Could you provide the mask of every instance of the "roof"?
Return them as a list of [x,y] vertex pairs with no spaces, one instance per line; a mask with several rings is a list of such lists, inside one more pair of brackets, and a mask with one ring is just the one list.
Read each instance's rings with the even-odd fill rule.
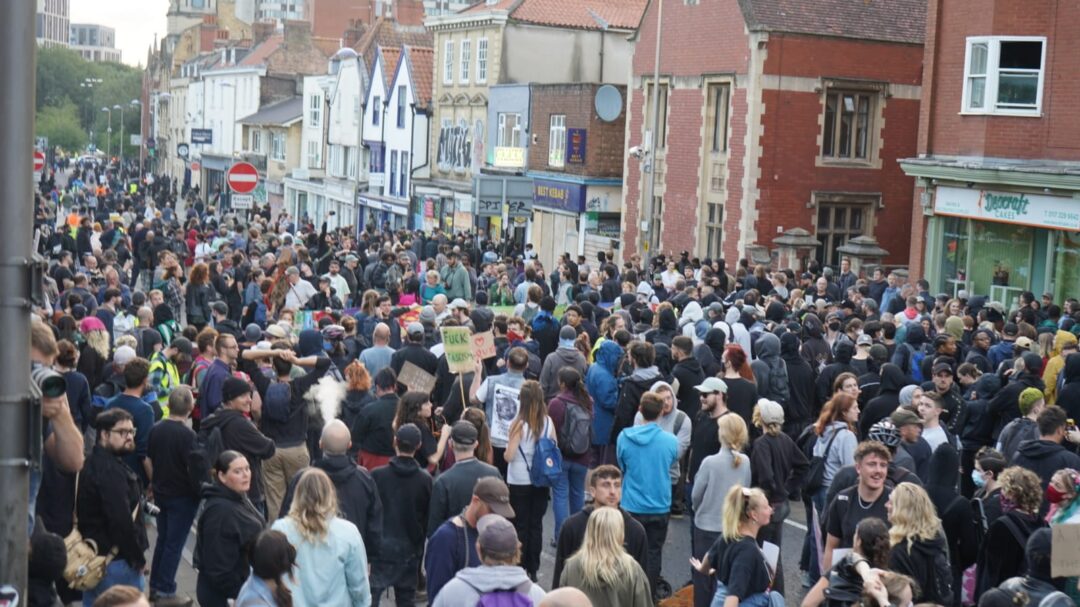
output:
[[340,39],[326,37],[312,36],[311,39],[312,44],[328,57],[333,56],[341,47]]
[[427,47],[433,47],[433,34],[422,26],[412,26],[402,25],[380,16],[365,30],[363,35],[353,48],[364,57],[366,65],[374,66],[376,48],[381,47],[398,49],[404,45]]
[[245,66],[257,66],[266,64],[268,58],[284,43],[284,35],[279,33],[271,36],[257,46],[243,59],[237,64]]
[[412,83],[413,94],[418,108],[427,108],[431,106],[431,101],[433,88],[434,52],[433,48],[405,46],[404,50]]
[[302,119],[303,111],[303,99],[299,95],[260,108],[256,113],[238,120],[240,124],[271,126],[289,126]]
[[[599,30],[607,28],[635,30],[648,4],[647,0],[519,0],[517,6],[510,11],[510,18],[517,21],[555,27],[594,30]],[[499,8],[504,4],[513,4],[513,0],[501,0],[495,6],[486,8]],[[820,0],[801,0],[808,2],[816,2]]]
[[401,52],[401,48],[395,48],[379,47],[378,51],[381,55],[383,60],[382,71],[384,90],[389,91],[393,83],[394,76],[398,68]]
[[738,0],[749,31],[775,31],[915,44],[923,44],[926,25],[927,0]]

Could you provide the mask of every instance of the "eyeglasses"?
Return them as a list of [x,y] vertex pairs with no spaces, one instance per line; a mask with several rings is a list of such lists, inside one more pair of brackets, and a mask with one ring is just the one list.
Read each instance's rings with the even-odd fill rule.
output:
[[115,430],[108,430],[108,432],[112,434],[117,434],[124,437],[133,436],[135,435],[136,431],[135,429],[123,429]]

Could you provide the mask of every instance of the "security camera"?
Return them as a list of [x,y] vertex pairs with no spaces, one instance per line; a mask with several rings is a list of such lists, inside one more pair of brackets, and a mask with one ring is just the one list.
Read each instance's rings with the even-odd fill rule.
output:
[[628,153],[630,156],[638,159],[642,158],[646,152],[639,146],[634,146],[628,149]]

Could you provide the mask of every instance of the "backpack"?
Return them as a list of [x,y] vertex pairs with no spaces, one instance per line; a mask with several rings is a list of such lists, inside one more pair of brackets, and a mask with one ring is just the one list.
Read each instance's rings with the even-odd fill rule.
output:
[[[937,602],[941,604],[948,605],[952,604],[953,595],[952,572],[948,557],[948,550],[939,551],[935,556],[934,556],[928,572],[930,577],[927,581],[927,585],[937,597]],[[924,597],[928,594],[927,589],[923,590]]]
[[531,598],[527,594],[531,588],[532,581],[527,580],[516,588],[504,590],[499,590],[481,594],[475,607],[532,607],[534,604]]
[[578,402],[564,399],[564,418],[561,427],[556,430],[562,452],[571,456],[580,456],[589,452],[591,445],[592,419],[591,414]]
[[274,382],[267,388],[265,397],[263,401],[263,412],[268,420],[279,423],[284,423],[288,422],[290,413],[291,391],[290,383],[280,382]]
[[926,351],[922,348],[915,348],[907,344],[901,345],[908,350],[905,357],[907,369],[903,369],[917,384],[921,384],[924,380],[921,365],[926,356]]
[[[548,421],[545,420],[544,429],[536,443],[531,463],[526,459],[525,463],[529,474],[531,485],[538,487],[553,487],[561,477],[562,469],[562,457],[558,446],[555,441],[548,437]],[[518,450],[522,457],[526,458],[524,452],[519,442]]]
[[215,426],[212,430],[200,432],[197,436],[194,447],[188,458],[188,474],[194,489],[199,490],[203,484],[211,482],[211,470],[221,453],[226,450],[223,439],[222,430],[228,423],[227,421],[221,425]]
[[815,438],[810,448],[810,460],[805,483],[804,489],[807,494],[813,495],[824,486],[824,478],[826,462],[833,443],[839,433],[839,430],[835,431],[828,442],[822,455],[812,455],[817,442],[816,434],[812,430],[813,426],[808,426]]

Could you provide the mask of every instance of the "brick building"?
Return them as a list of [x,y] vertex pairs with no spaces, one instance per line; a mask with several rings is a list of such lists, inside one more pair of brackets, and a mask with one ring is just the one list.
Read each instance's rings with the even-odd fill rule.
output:
[[934,290],[951,293],[964,289],[1012,307],[1021,291],[1050,292],[1057,303],[1076,296],[1080,287],[1080,128],[1080,82],[1074,77],[1075,57],[1080,50],[1080,8],[1074,3],[1032,3],[1019,0],[982,0],[960,3],[929,0],[923,97],[918,133],[918,156],[901,160],[902,169],[916,178],[910,259],[911,272],[926,277]]
[[[908,258],[908,233],[894,227],[909,225],[913,180],[903,174],[895,160],[910,156],[916,144],[926,0],[816,0],[808,3],[783,0],[723,0],[705,3],[690,1],[664,3],[656,158],[627,156],[622,229],[625,256],[636,253],[648,181],[643,165],[655,165],[655,194],[648,238],[651,254],[687,251],[701,258],[724,257],[730,264],[751,252],[771,250],[774,238],[795,227],[806,229],[822,243],[815,254],[823,263],[838,264],[837,248],[856,235],[873,235],[889,253],[886,264],[904,264]],[[648,151],[652,136],[650,124],[658,0],[651,1],[637,32],[629,94],[626,145]],[[706,52],[685,40],[716,40]]]

